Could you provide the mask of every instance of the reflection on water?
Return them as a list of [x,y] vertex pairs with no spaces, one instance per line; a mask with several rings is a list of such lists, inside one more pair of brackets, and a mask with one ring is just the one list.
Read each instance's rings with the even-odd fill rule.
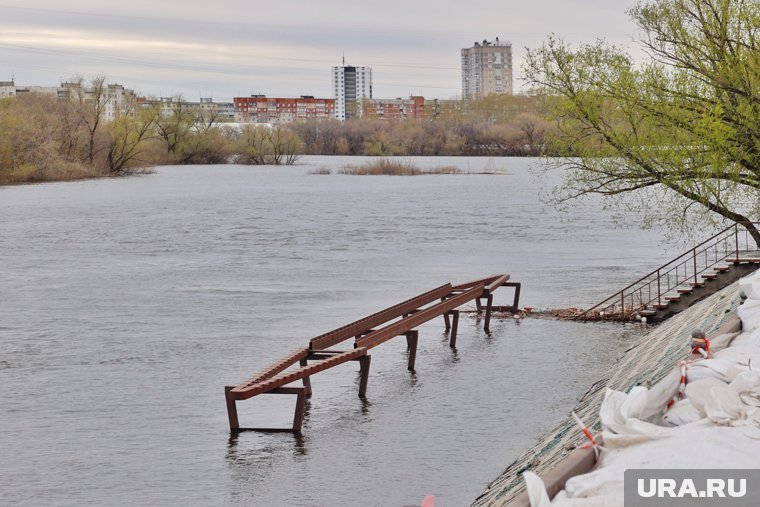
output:
[[[669,257],[655,233],[618,229],[592,200],[565,217],[541,205],[536,194],[550,182],[533,180],[525,159],[421,159],[421,165],[456,165],[468,171],[502,171],[508,175],[397,177],[309,176],[315,167],[345,165],[345,159],[315,157],[292,169],[224,166],[161,168],[151,176],[0,189],[0,344],[0,442],[7,460],[0,460],[0,490],[8,505],[231,505],[293,506],[418,505],[425,495],[435,494],[439,505],[467,505],[515,456],[560,419],[596,377],[610,365],[640,327],[527,320],[493,320],[488,335],[475,315],[462,313],[456,349],[451,349],[441,321],[420,327],[415,373],[407,371],[407,340],[395,339],[373,350],[367,400],[358,399],[358,364],[352,363],[312,376],[313,396],[308,400],[302,435],[247,432],[229,436],[223,390],[319,334],[449,281],[457,282],[505,271],[524,284],[521,304],[537,307],[579,305],[596,301]],[[288,427],[292,424],[294,396],[263,396],[237,403],[242,426]],[[510,303],[507,290],[494,304]]]

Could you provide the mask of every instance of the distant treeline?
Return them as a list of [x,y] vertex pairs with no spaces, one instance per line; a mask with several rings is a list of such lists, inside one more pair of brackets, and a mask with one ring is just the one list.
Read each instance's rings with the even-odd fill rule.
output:
[[67,100],[44,94],[27,94],[0,101],[0,183],[66,180],[144,172],[154,165],[181,164],[293,164],[300,154],[351,155],[446,155],[535,156],[545,151],[544,138],[551,127],[544,114],[544,98],[501,96],[467,102],[448,101],[433,111],[425,121],[392,123],[380,120],[327,121],[285,124],[280,126],[246,125],[234,128],[222,122],[214,112],[191,109],[180,100],[133,109],[107,121],[108,90],[103,77],[77,87]]
[[432,156],[442,155],[455,156],[535,156],[546,152],[545,136],[552,127],[546,113],[546,98],[542,96],[524,96],[492,95],[480,100],[460,101],[441,101],[427,108],[427,118],[423,121],[392,122],[360,119],[343,122],[332,121],[328,122],[290,124],[287,128],[297,134],[303,146],[304,153],[311,154],[339,155]]
[[388,123],[375,120],[357,120],[342,122],[303,123],[290,125],[286,127],[299,137],[305,154],[389,156],[479,156],[483,155],[500,156],[534,156],[542,153],[544,133],[546,128],[543,121],[535,117],[526,117],[515,123],[503,125],[463,121],[452,123],[438,121],[426,122]]

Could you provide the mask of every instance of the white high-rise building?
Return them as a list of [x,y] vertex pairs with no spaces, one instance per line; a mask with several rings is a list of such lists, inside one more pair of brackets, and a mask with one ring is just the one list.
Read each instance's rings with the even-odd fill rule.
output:
[[497,37],[495,42],[483,41],[474,43],[473,47],[461,49],[462,91],[464,99],[484,97],[491,94],[513,94],[512,71],[512,48],[509,42],[501,42]]
[[341,121],[362,116],[362,104],[363,100],[372,98],[372,71],[371,67],[364,67],[346,66],[332,67],[333,95],[336,99],[335,106],[335,117]]

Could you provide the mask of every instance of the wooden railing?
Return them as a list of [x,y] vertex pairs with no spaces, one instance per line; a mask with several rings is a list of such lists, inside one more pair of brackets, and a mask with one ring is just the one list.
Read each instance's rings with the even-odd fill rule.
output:
[[[449,334],[449,344],[453,349],[456,345],[459,316],[459,307],[475,300],[479,311],[485,310],[484,330],[488,333],[492,310],[505,308],[516,312],[519,304],[520,282],[510,282],[508,274],[501,274],[456,285],[448,283],[383,310],[311,339],[306,347],[300,348],[236,385],[225,386],[225,394],[230,428],[233,432],[249,429],[264,431],[289,431],[300,433],[305,411],[305,398],[311,394],[311,376],[327,369],[352,361],[359,361],[360,369],[359,397],[365,398],[371,358],[369,351],[387,341],[400,336],[406,337],[409,352],[408,369],[414,371],[419,334],[416,328],[438,317],[443,316],[446,330]],[[297,395],[292,428],[240,428],[236,403],[265,393]],[[515,288],[513,305],[506,307],[493,307],[493,292],[504,286]],[[341,350],[328,349],[349,340],[354,339],[353,348]],[[299,380],[303,382],[303,386],[287,386]]]

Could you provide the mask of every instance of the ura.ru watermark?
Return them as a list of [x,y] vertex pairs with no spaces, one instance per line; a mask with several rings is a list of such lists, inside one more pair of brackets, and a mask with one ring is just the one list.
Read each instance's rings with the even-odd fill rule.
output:
[[748,469],[686,469],[674,470],[652,469],[631,469],[625,471],[625,507],[670,506],[707,506],[726,507],[755,506],[760,505],[760,470]]

